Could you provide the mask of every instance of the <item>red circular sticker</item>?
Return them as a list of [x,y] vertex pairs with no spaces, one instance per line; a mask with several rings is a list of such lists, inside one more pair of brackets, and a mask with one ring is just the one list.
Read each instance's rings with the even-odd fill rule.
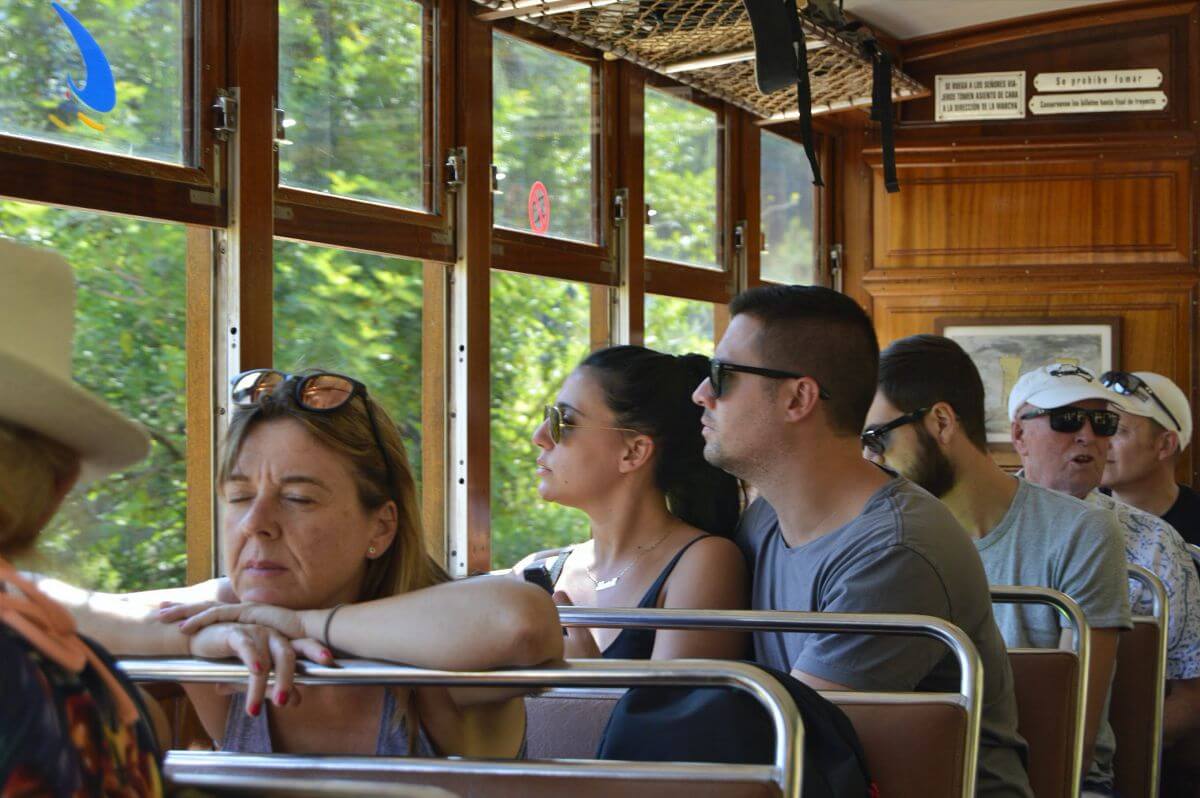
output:
[[546,234],[549,228],[551,208],[548,192],[544,184],[537,180],[532,186],[529,194],[527,206],[529,223],[533,232],[539,234]]

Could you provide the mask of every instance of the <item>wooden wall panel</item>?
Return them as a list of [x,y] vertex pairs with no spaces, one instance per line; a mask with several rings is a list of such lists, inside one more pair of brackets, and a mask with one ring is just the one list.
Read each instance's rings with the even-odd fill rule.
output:
[[1030,162],[907,167],[900,170],[901,192],[885,194],[880,170],[874,171],[874,268],[1115,263],[1186,264],[1191,260],[1190,189],[1191,163],[1185,159],[1115,162],[1096,158],[1062,162]]

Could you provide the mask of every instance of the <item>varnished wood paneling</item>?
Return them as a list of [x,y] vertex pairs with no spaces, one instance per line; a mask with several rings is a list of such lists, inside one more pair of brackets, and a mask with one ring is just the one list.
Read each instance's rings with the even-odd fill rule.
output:
[[889,195],[883,191],[881,172],[874,171],[874,268],[908,267],[1119,263],[1186,264],[1191,259],[1190,189],[1191,163],[1182,159],[1110,162],[1098,160],[1048,163],[964,164],[945,167],[906,167],[901,170],[901,192]]
[[185,347],[186,351],[186,478],[188,487],[186,513],[187,584],[194,584],[217,576],[215,567],[214,458],[214,320],[213,305],[214,283],[214,232],[208,228],[189,226],[187,230]]

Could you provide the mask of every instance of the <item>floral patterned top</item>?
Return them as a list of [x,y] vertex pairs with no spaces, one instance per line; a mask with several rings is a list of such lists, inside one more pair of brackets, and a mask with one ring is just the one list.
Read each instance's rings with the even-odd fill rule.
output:
[[117,704],[110,695],[109,682],[90,661],[78,674],[52,661],[12,627],[0,621],[0,797],[51,796],[55,798],[81,798],[85,796],[156,797],[163,794],[156,742],[133,686],[117,670],[111,656],[96,644],[83,640],[112,673],[138,705],[141,717],[131,724],[121,723]]
[[[1157,575],[1164,584],[1168,598],[1168,657],[1166,673],[1168,679],[1182,680],[1200,677],[1200,580],[1181,535],[1163,519],[1135,508],[1097,490],[1089,494],[1086,499],[1089,503],[1113,511],[1125,532],[1126,553],[1128,561],[1146,568]],[[1133,614],[1149,614],[1152,601],[1138,583],[1130,580],[1130,603]]]

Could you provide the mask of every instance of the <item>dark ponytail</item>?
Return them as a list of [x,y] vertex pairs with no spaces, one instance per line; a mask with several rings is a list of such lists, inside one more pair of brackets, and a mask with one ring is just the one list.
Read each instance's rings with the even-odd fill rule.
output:
[[709,358],[696,354],[673,356],[638,346],[616,346],[599,350],[588,356],[580,366],[590,368],[602,386],[606,403],[616,416],[617,424],[635,429],[651,437],[656,445],[655,483],[666,496],[670,512],[681,520],[706,532],[726,537],[732,536],[739,515],[739,485],[734,477],[708,463],[703,456],[704,443],[700,422],[703,409],[691,401],[691,394],[709,373]]

